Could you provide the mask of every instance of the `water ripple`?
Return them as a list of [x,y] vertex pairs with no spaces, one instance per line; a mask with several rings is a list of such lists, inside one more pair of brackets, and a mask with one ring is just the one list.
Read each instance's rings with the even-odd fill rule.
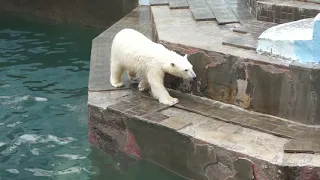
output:
[[58,155],[54,155],[57,157],[59,157],[68,158],[70,160],[84,159],[87,157],[84,156],[72,154],[62,154]]
[[6,169],[6,171],[7,171],[14,174],[18,174],[20,172],[16,169]]
[[21,136],[20,135],[19,139],[21,143],[44,143],[53,142],[59,145],[65,145],[77,140],[78,139],[76,139],[72,137],[59,138],[59,137],[52,135],[43,135],[29,134],[25,134]]

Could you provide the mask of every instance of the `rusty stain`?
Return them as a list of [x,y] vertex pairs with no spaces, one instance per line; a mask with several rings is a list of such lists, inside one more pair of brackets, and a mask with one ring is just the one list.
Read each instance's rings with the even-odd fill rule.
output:
[[251,97],[246,94],[244,94],[241,99],[240,102],[240,106],[246,109],[248,109],[250,107],[251,103]]
[[210,67],[216,67],[217,65],[217,63],[212,62],[208,64],[205,66],[205,69],[208,69]]
[[235,88],[231,87],[231,88],[222,87],[217,90],[216,90],[213,88],[208,88],[208,94],[210,98],[227,103],[232,104],[235,102],[235,92],[236,92]]
[[88,130],[89,132],[88,133],[90,145],[91,144],[95,146],[98,147],[98,143],[96,135],[93,133],[91,121],[89,121],[88,124]]
[[188,55],[192,54],[195,54],[199,52],[201,50],[194,48],[187,48],[189,49],[185,49],[184,52],[186,54],[190,54]]
[[301,172],[300,175],[299,179],[302,180],[320,180],[319,174],[320,172],[317,172],[316,168],[308,167],[304,167]]
[[258,170],[255,164],[253,163],[252,162],[253,176],[253,180],[258,180],[258,175],[257,177],[258,173]]
[[271,64],[267,65],[259,65],[264,71],[272,73],[287,73],[289,70],[282,68],[277,67],[273,65],[269,65]]
[[127,131],[127,140],[126,144],[124,148],[124,152],[128,155],[130,155],[139,159],[141,159],[141,154],[140,149],[136,142],[134,135],[128,130]]
[[209,143],[200,139],[194,138],[193,138],[195,144],[207,144]]
[[286,73],[289,80],[293,80],[293,76],[292,73]]

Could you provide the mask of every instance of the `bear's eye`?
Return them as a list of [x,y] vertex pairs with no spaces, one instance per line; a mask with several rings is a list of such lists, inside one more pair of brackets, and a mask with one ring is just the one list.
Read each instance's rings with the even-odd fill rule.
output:
[[186,73],[188,70],[189,69],[185,69]]
[[171,63],[171,66],[174,67],[176,65],[173,63]]

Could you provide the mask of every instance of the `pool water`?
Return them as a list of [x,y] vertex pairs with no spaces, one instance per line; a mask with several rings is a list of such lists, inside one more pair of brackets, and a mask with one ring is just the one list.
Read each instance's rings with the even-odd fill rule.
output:
[[87,90],[91,41],[102,31],[96,29],[77,25],[48,22],[31,17],[16,15],[9,13],[0,13],[0,20],[0,180],[36,180],[40,179],[79,180],[91,179],[98,180],[177,180],[182,178],[159,167],[145,161],[134,163],[118,162],[116,158],[90,146],[88,142],[87,117]]

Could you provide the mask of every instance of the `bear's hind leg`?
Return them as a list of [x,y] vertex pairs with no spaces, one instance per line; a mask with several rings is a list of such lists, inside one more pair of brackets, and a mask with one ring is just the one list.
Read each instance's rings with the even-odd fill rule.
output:
[[134,71],[127,70],[127,74],[129,79],[132,81],[137,81],[138,79],[137,73]]
[[111,61],[110,78],[110,82],[113,87],[119,88],[124,86],[123,82],[122,81],[122,75],[124,71],[124,67],[121,65],[117,63],[115,63]]

